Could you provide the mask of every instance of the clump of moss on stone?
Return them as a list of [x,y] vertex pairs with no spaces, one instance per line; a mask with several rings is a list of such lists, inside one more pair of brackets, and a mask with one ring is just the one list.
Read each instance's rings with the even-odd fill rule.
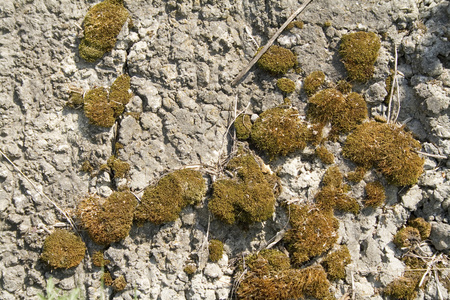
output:
[[191,275],[195,273],[197,270],[197,266],[193,263],[188,263],[183,270],[187,275]]
[[121,275],[115,279],[114,280],[112,284],[114,291],[119,292],[125,289],[127,283],[124,276],[122,275]]
[[246,140],[250,137],[252,125],[251,119],[249,115],[243,114],[238,116],[234,122],[234,126],[236,131],[236,135],[237,139],[242,140]]
[[182,209],[188,205],[192,205],[201,202],[206,192],[207,187],[201,173],[195,170],[187,169],[182,169],[173,172],[161,178],[156,186],[150,186],[145,189],[144,194],[139,205],[136,209],[135,214],[135,219],[141,222],[148,221],[157,224],[167,223],[177,219]]
[[311,136],[311,133],[306,124],[306,123],[299,118],[299,113],[296,109],[272,108],[262,113],[252,126],[251,135],[251,142],[259,149],[266,152],[270,157],[272,159],[279,155],[286,155],[295,151],[304,149]]
[[345,278],[345,269],[347,265],[351,263],[351,257],[348,249],[345,245],[340,247],[335,251],[328,254],[322,262],[322,264],[327,272],[328,278],[333,281]]
[[423,169],[424,160],[414,151],[420,150],[420,143],[413,138],[411,134],[405,131],[403,127],[393,124],[379,123],[371,121],[358,126],[348,137],[343,149],[343,156],[352,160],[364,168],[368,169],[374,167],[380,170],[385,176],[389,183],[399,186],[410,185],[415,184]]
[[314,122],[325,124],[329,122],[332,124],[331,137],[335,136],[339,133],[346,133],[352,130],[365,119],[367,118],[367,106],[362,96],[356,93],[351,93],[345,96],[342,93],[335,89],[330,88],[321,91],[317,93],[308,100],[309,105],[308,110],[308,117]]
[[75,108],[75,109],[83,106],[84,101],[83,96],[83,94],[79,92],[71,91],[69,95],[69,98],[66,104],[67,106],[71,108]]
[[410,226],[408,226],[399,230],[394,237],[393,241],[396,246],[400,248],[413,246],[414,244],[421,241],[421,238],[420,233],[418,229]]
[[352,90],[352,84],[345,80],[339,80],[336,85],[336,89],[340,91],[341,93],[346,94],[350,93]]
[[129,16],[128,12],[123,5],[123,0],[106,0],[91,7],[86,15],[83,23],[84,27],[84,36],[79,46],[79,53],[82,58],[88,62],[94,62],[102,57],[104,53],[113,49],[116,43],[116,38]]
[[85,255],[86,247],[81,238],[73,233],[66,230],[57,229],[45,239],[42,253],[40,259],[47,263],[51,268],[63,268],[68,269],[77,266],[83,259]]
[[327,170],[322,181],[323,186],[321,190],[316,194],[315,199],[317,204],[321,209],[333,211],[335,209],[350,212],[354,214],[358,213],[360,208],[358,202],[353,198],[347,195],[347,186],[343,184],[343,176],[338,167],[336,166],[330,166]]
[[102,274],[101,279],[102,280],[104,285],[107,286],[111,286],[113,284],[113,280],[111,276],[111,273],[108,271],[106,271]]
[[337,231],[339,227],[339,221],[333,216],[332,211],[322,210],[315,206],[306,204],[300,206],[290,205],[290,220],[291,228],[286,233],[284,240],[291,255],[291,262],[298,266],[312,258],[323,253],[331,248],[336,241],[338,236]]
[[261,274],[268,274],[272,272],[276,272],[286,270],[290,268],[290,262],[289,258],[282,252],[278,250],[274,249],[264,249],[258,253],[250,255],[245,259],[245,263],[248,268],[253,272]]
[[212,262],[216,262],[222,258],[224,249],[224,246],[222,242],[218,240],[212,239],[214,240],[210,240],[208,249],[209,251],[209,258]]
[[320,146],[315,149],[315,153],[324,164],[333,164],[334,162],[334,156],[330,151],[329,152],[325,146]]
[[133,213],[136,206],[137,202],[133,194],[125,191],[126,192],[115,192],[106,199],[95,196],[90,197],[81,201],[78,207],[78,215],[84,228],[86,229],[91,239],[96,243],[102,245],[108,245],[114,242],[117,242],[128,236],[133,220]]
[[121,160],[117,158],[113,155],[107,161],[107,165],[110,169],[112,172],[114,176],[114,178],[124,178],[129,171],[130,170],[130,166],[128,163]]
[[274,175],[264,174],[252,154],[246,152],[241,149],[235,157],[231,159],[226,168],[236,176],[231,179],[221,179],[213,183],[213,195],[209,202],[208,206],[211,212],[218,218],[224,222],[230,224],[237,222],[247,224],[266,220],[273,214],[275,201],[274,188],[277,181]]
[[382,205],[385,201],[386,197],[385,193],[385,189],[381,183],[382,182],[376,181],[374,182],[370,182],[366,184],[365,189],[367,197],[365,203],[366,206],[374,207],[378,207]]
[[420,233],[421,239],[424,240],[428,238],[430,236],[431,232],[431,224],[427,222],[422,218],[417,218],[411,219],[408,221],[408,225],[417,229]]
[[105,260],[103,251],[97,251],[93,253],[92,258],[92,262],[95,266],[99,267],[103,267],[109,264],[110,262],[111,261],[106,259]]
[[375,62],[378,56],[378,53],[381,45],[379,37],[374,32],[356,32],[345,35],[342,37],[339,52],[343,60],[345,67],[347,70],[350,80],[365,82],[369,80],[373,75]]
[[362,167],[358,166],[355,170],[348,173],[347,173],[346,177],[349,181],[357,183],[361,181],[364,177],[367,171],[364,167]]
[[293,21],[286,26],[286,30],[290,30],[294,28],[295,27],[301,29],[303,28],[304,24],[304,22],[302,21]]
[[88,173],[92,175],[94,171],[94,168],[91,163],[87,160],[85,160],[82,165],[80,169],[83,172]]
[[114,82],[111,87],[109,94],[107,89],[100,87],[89,90],[86,94],[84,100],[84,111],[90,122],[95,125],[103,127],[111,127],[115,122],[116,118],[122,114],[126,105],[131,98],[132,94],[127,91],[130,89],[130,79],[128,75],[122,74]]
[[418,283],[414,278],[406,277],[401,277],[396,279],[387,285],[384,290],[384,294],[396,298],[394,299],[408,300],[412,300],[416,299],[417,294],[417,290],[416,290]]
[[303,87],[307,95],[309,96],[313,95],[324,82],[325,78],[325,74],[321,71],[314,71],[305,78],[304,81]]
[[283,92],[287,94],[289,94],[295,91],[295,82],[290,79],[286,78],[281,78],[277,80],[277,87]]
[[294,68],[297,64],[297,58],[294,53],[290,50],[279,46],[274,45],[269,48],[260,58],[257,63],[259,67],[265,70],[274,75],[278,75],[285,74],[289,69]]

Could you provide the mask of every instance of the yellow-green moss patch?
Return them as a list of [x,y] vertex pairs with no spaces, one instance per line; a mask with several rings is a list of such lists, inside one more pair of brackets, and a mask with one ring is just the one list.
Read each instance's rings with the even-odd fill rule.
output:
[[112,284],[114,291],[118,292],[124,290],[127,284],[127,283],[124,276],[122,275],[121,275],[114,280]]
[[340,247],[336,250],[328,254],[323,261],[322,264],[327,272],[328,278],[333,281],[345,278],[345,269],[347,265],[351,263],[351,257],[348,249],[345,245]]
[[286,270],[290,268],[290,262],[289,258],[282,252],[278,250],[274,249],[264,249],[258,253],[250,255],[245,258],[245,262],[246,266],[253,272],[261,274],[268,274],[272,272],[276,272]]
[[117,158],[114,155],[109,158],[107,162],[107,166],[109,167],[112,172],[114,176],[114,178],[124,178],[129,171],[130,170],[130,166],[128,163],[121,160]]
[[129,102],[133,95],[133,94],[129,92],[130,86],[130,77],[126,74],[122,74],[114,81],[110,88],[109,97],[109,101],[114,111],[114,117],[116,118],[122,114],[126,106]]
[[221,179],[213,183],[213,195],[209,202],[208,206],[211,212],[219,219],[226,223],[231,224],[237,222],[246,224],[263,221],[267,219],[273,214],[275,201],[274,186],[277,181],[271,177],[275,175],[267,175],[262,172],[260,167],[252,155],[241,150],[236,157],[230,160],[226,168],[236,176],[231,179]]
[[408,225],[417,229],[420,233],[421,239],[424,240],[428,238],[430,236],[431,232],[431,224],[427,222],[422,218],[415,218],[408,221]]
[[294,53],[290,50],[279,46],[274,45],[269,48],[260,58],[257,63],[259,67],[275,75],[281,74],[285,74],[289,69],[294,68],[297,64],[297,58]]
[[311,205],[305,204],[300,206],[290,205],[290,220],[291,228],[286,233],[284,240],[291,255],[291,260],[294,265],[300,265],[313,257],[321,254],[330,249],[336,241],[338,236],[337,231],[339,227],[339,222],[330,211],[323,210]]
[[117,242],[128,236],[133,220],[133,213],[137,202],[133,194],[129,192],[115,192],[106,199],[95,196],[90,197],[81,201],[78,207],[78,215],[81,221],[82,225],[87,231],[91,239],[96,243],[102,245],[108,245],[114,242]]
[[306,123],[299,118],[299,113],[296,109],[271,108],[262,113],[252,126],[251,137],[252,143],[259,149],[264,151],[269,155],[271,159],[279,155],[286,155],[295,151],[304,149],[311,135],[310,131],[307,127]]
[[411,134],[407,132],[400,126],[393,124],[379,123],[371,121],[358,126],[348,137],[343,149],[343,155],[358,164],[367,169],[373,167],[378,168],[386,177],[389,183],[400,186],[415,184],[423,170],[423,164],[424,160],[414,151],[420,150],[420,143],[413,138]]
[[57,229],[45,239],[42,253],[40,259],[47,263],[51,268],[63,268],[68,269],[76,266],[84,259],[86,248],[85,243],[81,239],[81,238],[73,233],[66,230]]
[[145,189],[144,194],[139,205],[136,209],[135,214],[135,219],[142,222],[147,221],[157,224],[167,223],[177,219],[182,209],[188,205],[199,203],[203,198],[206,192],[207,187],[201,173],[197,171],[188,169],[182,169],[173,172],[161,178],[156,186],[150,186]]
[[79,53],[82,58],[88,62],[94,62],[103,56],[104,53],[113,49],[116,43],[116,38],[129,16],[128,12],[123,5],[123,0],[106,0],[91,7],[86,15],[83,23],[84,31],[84,36],[79,46]]
[[374,181],[376,182],[371,182],[367,183],[365,189],[367,197],[365,203],[366,206],[377,207],[382,205],[385,201],[386,197],[385,193],[385,189],[382,184],[378,181]]
[[367,171],[368,170],[363,167],[358,166],[355,170],[348,173],[347,173],[346,177],[349,181],[357,183],[361,181],[364,177]]
[[237,139],[242,140],[246,140],[250,137],[252,125],[251,119],[249,115],[243,114],[238,116],[234,122],[234,126],[236,131],[236,135]]
[[106,259],[105,260],[103,251],[97,251],[93,253],[92,258],[92,262],[95,266],[99,267],[103,267],[109,264],[110,262],[111,261]]
[[325,78],[325,74],[321,71],[314,71],[305,78],[304,81],[303,87],[307,95],[309,96],[313,95],[324,82]]
[[191,275],[193,274],[197,271],[197,267],[194,263],[190,263],[188,264],[187,264],[183,270],[187,275]]
[[396,234],[393,241],[396,246],[400,248],[407,247],[409,247],[421,241],[421,238],[420,233],[418,229],[410,226],[407,226],[407,227],[400,229]]
[[212,239],[214,240],[210,240],[208,249],[209,251],[209,259],[214,262],[216,262],[222,258],[224,249],[223,243],[221,241]]
[[365,82],[369,80],[373,76],[374,68],[374,64],[378,56],[378,53],[381,45],[379,37],[374,32],[357,32],[345,35],[342,37],[339,52],[342,58],[350,80]]
[[302,21],[293,21],[286,26],[286,30],[290,30],[294,28],[295,27],[301,29],[303,28],[304,24],[304,22]]
[[417,293],[416,288],[419,282],[413,278],[409,277],[401,277],[396,279],[387,285],[384,290],[384,294],[393,297],[394,299],[407,300],[412,300],[416,299]]
[[329,152],[325,146],[320,146],[315,149],[315,153],[324,164],[333,164],[334,162],[334,155],[330,152]]
[[336,85],[336,89],[340,91],[341,93],[346,94],[350,93],[352,90],[352,84],[345,80],[339,80]]
[[281,78],[277,80],[277,87],[283,92],[289,94],[295,91],[295,82],[292,80],[288,78]]
[[69,107],[74,108],[78,108],[82,106],[84,102],[83,95],[83,94],[78,92],[72,91],[71,93],[70,91],[69,99],[66,104]]

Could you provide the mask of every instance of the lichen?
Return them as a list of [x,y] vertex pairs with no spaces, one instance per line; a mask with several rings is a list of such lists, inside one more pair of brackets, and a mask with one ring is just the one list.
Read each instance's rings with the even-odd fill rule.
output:
[[311,132],[307,127],[306,123],[299,118],[299,113],[296,109],[272,108],[262,113],[252,126],[251,135],[251,142],[259,149],[266,152],[270,157],[272,159],[280,155],[284,156],[295,151],[304,149],[311,136]]
[[315,206],[307,204],[304,204],[299,206],[293,205],[290,206],[290,221],[291,229],[289,229],[284,237],[284,241],[291,256],[291,262],[295,265],[299,266],[313,257],[321,254],[330,249],[336,241],[338,236],[337,231],[339,227],[339,222],[333,215],[331,211],[326,210],[322,210]]
[[408,225],[417,229],[418,229],[419,232],[422,240],[428,239],[427,238],[430,236],[431,232],[431,224],[425,221],[424,219],[419,217],[419,218],[410,219],[408,222]]
[[378,53],[381,45],[379,37],[374,32],[356,32],[345,35],[342,37],[339,52],[342,58],[350,80],[365,82],[369,80],[373,75],[375,62],[378,56]]
[[278,46],[274,45],[269,48],[260,58],[257,63],[259,67],[271,73],[271,74],[278,75],[285,74],[289,69],[294,68],[297,64],[297,59],[295,55],[291,50]]
[[210,211],[219,219],[228,224],[232,224],[236,222],[247,224],[266,220],[273,214],[275,201],[274,189],[277,182],[272,175],[264,174],[253,155],[241,149],[237,155],[230,160],[226,167],[226,169],[234,174],[233,178],[220,179],[213,183],[213,194],[208,204]]
[[324,82],[325,78],[325,74],[321,71],[315,71],[310,74],[304,79],[303,87],[307,95],[309,96],[313,95]]
[[40,259],[47,263],[51,268],[63,268],[68,269],[76,266],[84,259],[86,248],[85,244],[80,237],[69,231],[60,229],[57,229],[45,239],[42,253]]
[[283,92],[287,94],[289,94],[295,91],[295,82],[292,80],[288,78],[281,78],[277,80],[277,87]]
[[393,124],[379,123],[371,121],[358,126],[348,137],[343,149],[343,156],[350,159],[364,168],[368,169],[374,167],[380,170],[385,176],[389,183],[400,186],[415,184],[423,170],[423,165],[424,161],[415,151],[420,150],[420,143],[413,138],[411,134],[405,131],[403,127]]
[[346,266],[351,263],[351,257],[348,249],[345,245],[340,247],[336,250],[328,254],[322,262],[322,264],[327,272],[328,278],[333,281],[341,279],[344,279],[346,274],[345,271]]
[[144,194],[139,205],[136,209],[135,214],[135,219],[141,222],[148,221],[157,224],[167,223],[177,219],[182,209],[188,205],[192,205],[201,202],[206,192],[207,187],[201,173],[195,170],[187,169],[182,169],[173,172],[161,178],[156,186],[150,186],[145,189]]
[[94,62],[102,57],[104,53],[113,49],[116,43],[116,38],[129,16],[128,12],[123,5],[123,0],[106,0],[91,7],[86,15],[83,23],[84,29],[84,36],[79,46],[79,53],[82,58],[88,62]]
[[417,243],[421,241],[421,238],[420,233],[418,229],[410,226],[408,226],[399,230],[394,237],[393,241],[396,246],[400,248],[406,247],[410,247]]
[[325,146],[320,146],[315,149],[315,153],[324,164],[333,164],[334,162],[334,156],[330,151],[329,152]]
[[367,206],[374,207],[378,207],[382,205],[385,201],[386,197],[385,193],[385,189],[381,183],[382,182],[376,181],[374,182],[370,182],[366,184],[365,189],[367,197],[366,198],[365,205]]
[[218,240],[212,239],[214,240],[210,240],[208,249],[209,251],[209,260],[213,261],[211,262],[216,262],[222,258],[224,249],[224,246],[222,242]]
[[81,201],[78,207],[78,215],[82,225],[87,231],[91,239],[96,243],[102,245],[108,245],[114,242],[117,242],[128,236],[133,220],[133,214],[137,201],[132,193],[125,191],[123,192],[115,192],[105,199],[97,196],[92,196]]
[[237,139],[242,140],[247,140],[250,136],[252,124],[250,116],[245,114],[243,114],[238,116],[234,122],[234,126],[236,131],[236,135]]

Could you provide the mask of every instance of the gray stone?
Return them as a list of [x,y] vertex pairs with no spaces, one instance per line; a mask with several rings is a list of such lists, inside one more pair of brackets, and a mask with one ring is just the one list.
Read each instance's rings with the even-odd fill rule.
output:
[[432,243],[437,250],[446,252],[448,255],[448,253],[450,249],[450,234],[449,236],[450,229],[450,225],[448,224],[443,223],[439,222],[431,222],[432,228],[431,232],[430,239]]
[[223,273],[222,273],[221,269],[218,264],[214,263],[208,263],[205,268],[204,270],[204,274],[209,277],[213,279],[216,279],[222,277]]
[[24,266],[18,265],[13,267],[8,268],[4,268],[2,271],[2,279],[3,283],[2,285],[5,290],[10,292],[14,292],[21,289],[24,284],[25,272]]
[[419,186],[415,185],[410,189],[408,191],[405,195],[402,196],[402,202],[403,206],[411,211],[415,211],[417,209],[418,205],[423,198],[421,188],[420,190]]

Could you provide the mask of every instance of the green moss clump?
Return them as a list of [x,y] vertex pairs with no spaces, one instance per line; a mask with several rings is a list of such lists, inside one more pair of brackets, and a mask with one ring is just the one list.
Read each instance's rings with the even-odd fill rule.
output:
[[420,233],[418,229],[410,226],[407,226],[407,227],[400,229],[396,234],[393,241],[396,246],[400,248],[413,246],[416,243],[421,241],[421,238]]
[[94,171],[94,168],[91,163],[87,160],[85,160],[82,165],[80,169],[83,172],[88,173],[92,175]]
[[378,53],[381,45],[379,37],[374,32],[358,32],[345,35],[342,37],[339,52],[343,60],[345,67],[347,70],[350,80],[365,82],[369,80],[373,75],[375,62],[378,56]]
[[93,196],[81,201],[78,207],[78,215],[81,221],[82,225],[87,231],[91,239],[96,243],[102,245],[108,245],[114,242],[118,242],[128,236],[133,220],[133,213],[137,203],[134,195],[129,192],[115,192],[106,199]]
[[345,80],[340,80],[337,82],[336,89],[340,91],[341,93],[346,94],[350,93],[352,90],[352,84]]
[[306,123],[299,118],[299,112],[294,109],[272,108],[262,113],[252,126],[251,137],[251,141],[257,148],[266,152],[270,157],[272,159],[279,155],[286,155],[295,151],[304,149],[311,136],[311,132],[307,127]]
[[104,259],[104,255],[103,251],[97,251],[93,253],[92,258],[92,262],[94,265],[95,266],[99,267],[103,267],[109,264],[110,262],[110,260]]
[[427,222],[422,218],[416,218],[408,221],[408,225],[417,229],[420,233],[421,239],[424,240],[428,238],[430,236],[431,232],[431,224]]
[[328,151],[326,147],[322,146],[320,146],[315,149],[315,153],[324,164],[333,164],[334,162],[334,156],[332,153]]
[[273,214],[275,202],[274,188],[277,182],[272,175],[267,175],[262,172],[260,167],[252,155],[241,150],[238,155],[231,159],[226,168],[237,175],[232,179],[222,179],[213,183],[213,195],[208,204],[210,211],[218,218],[224,222],[230,224],[237,222],[247,224],[266,220]]
[[78,108],[82,106],[84,102],[83,95],[83,94],[78,92],[72,91],[71,93],[70,91],[69,99],[66,104],[68,107],[73,108]]
[[277,87],[283,92],[289,94],[295,91],[295,83],[293,80],[286,78],[281,78],[277,80]]
[[122,74],[114,81],[110,88],[109,101],[114,111],[114,117],[116,118],[122,114],[126,106],[129,102],[133,95],[133,94],[129,92],[130,86],[130,77],[126,74]]
[[265,249],[257,253],[246,257],[245,262],[246,266],[251,270],[249,271],[260,274],[268,274],[272,272],[276,272],[286,270],[290,268],[290,262],[289,258],[282,252],[278,250],[274,249]]
[[224,249],[223,243],[221,241],[212,239],[214,240],[210,240],[208,250],[209,248],[209,258],[212,262],[216,262],[222,258]]
[[113,280],[111,276],[111,273],[108,271],[107,271],[103,273],[101,279],[102,280],[104,285],[107,286],[111,286],[113,284]]
[[415,184],[423,170],[423,165],[424,161],[415,151],[420,149],[420,143],[413,138],[411,134],[406,132],[402,127],[394,124],[390,124],[373,122],[367,122],[357,127],[348,137],[343,149],[343,155],[366,169],[374,167],[380,170],[386,177],[389,183],[399,186],[410,185]]
[[86,15],[83,23],[84,27],[84,36],[79,46],[79,53],[82,58],[88,62],[94,62],[102,57],[104,53],[113,49],[116,43],[116,38],[129,16],[128,12],[123,5],[123,0],[106,0],[91,7]]
[[293,264],[300,265],[313,257],[321,254],[330,249],[336,241],[338,236],[337,231],[339,227],[339,222],[330,211],[321,210],[317,207],[306,204],[300,206],[290,205],[290,220],[291,228],[286,233],[284,240],[291,255],[291,260]]
[[114,125],[115,121],[114,110],[108,101],[108,94],[106,88],[99,87],[88,91],[85,97],[84,108],[85,116],[89,119],[90,123],[102,127],[110,127]]
[[356,93],[351,93],[345,96],[342,93],[335,89],[326,89],[317,93],[308,100],[309,105],[308,110],[308,116],[312,121],[324,124],[330,122],[332,126],[331,136],[335,136],[339,133],[346,133],[352,130],[365,119],[367,118],[367,106],[362,96]]
[[290,30],[294,28],[295,27],[301,29],[303,28],[304,24],[304,22],[302,21],[293,21],[286,26],[286,30]]
[[361,181],[364,177],[367,171],[365,168],[359,166],[354,170],[356,171],[349,172],[346,176],[346,177],[349,181],[357,183]]
[[366,184],[365,189],[367,197],[365,203],[366,206],[374,207],[378,207],[382,205],[384,202],[386,198],[385,192],[385,188],[383,186],[379,181],[374,181],[376,182],[370,182]]
[[322,180],[322,184],[325,186],[330,186],[338,188],[342,186],[343,180],[343,176],[339,169],[340,168],[337,165],[331,166],[326,170]]
[[322,264],[327,272],[329,279],[333,281],[345,278],[345,267],[351,263],[351,257],[348,248],[344,245],[337,250],[328,254],[323,261]]
[[108,158],[107,165],[113,173],[114,174],[114,178],[124,178],[129,171],[131,166],[127,163],[117,158],[113,155],[109,159]]
[[114,280],[112,284],[114,291],[119,292],[125,289],[127,283],[124,276],[122,275],[121,275]]
[[183,270],[187,275],[191,275],[193,274],[197,271],[197,267],[194,263],[190,263],[188,264],[187,264]]
[[63,268],[68,269],[76,266],[84,259],[86,248],[85,244],[79,236],[77,236],[73,233],[66,230],[57,229],[45,239],[42,253],[40,259],[47,263],[51,268]]
[[269,48],[260,58],[257,63],[259,67],[275,75],[285,74],[289,69],[294,68],[297,64],[297,58],[294,53],[290,50],[279,46],[274,45]]
[[314,71],[305,78],[303,87],[307,95],[309,96],[313,95],[324,82],[325,78],[325,74],[321,71]]
[[387,285],[384,290],[384,294],[390,296],[394,297],[395,299],[408,300],[412,300],[416,299],[417,293],[416,288],[418,284],[418,281],[412,278],[408,277],[401,277],[396,279]]
[[236,131],[236,135],[237,139],[242,140],[246,140],[250,137],[252,125],[251,119],[249,115],[243,114],[238,116],[234,122],[234,126]]
[[136,209],[135,214],[135,219],[141,222],[148,221],[157,224],[167,223],[177,219],[182,209],[188,205],[192,205],[201,202],[206,192],[207,188],[201,173],[197,171],[188,169],[182,169],[173,172],[161,178],[156,186],[150,186],[145,189],[144,194],[139,205]]

